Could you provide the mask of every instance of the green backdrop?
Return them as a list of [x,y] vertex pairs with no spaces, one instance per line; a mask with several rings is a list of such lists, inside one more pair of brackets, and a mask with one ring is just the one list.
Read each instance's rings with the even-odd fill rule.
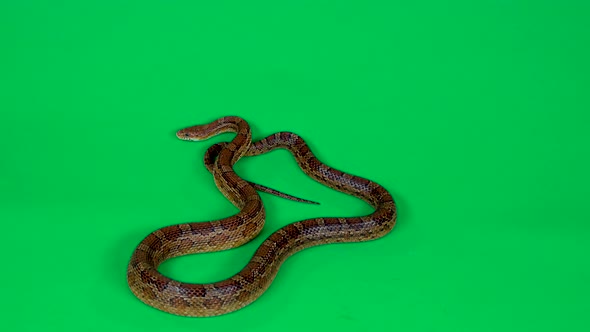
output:
[[[0,205],[2,269],[0,273],[1,326],[20,331],[589,331],[589,232],[590,29],[588,1],[333,1],[171,1],[4,1],[0,6]],[[223,218],[237,211],[217,190],[201,159],[212,143],[232,139],[229,133],[204,143],[178,141],[173,134],[180,128],[213,120],[224,115],[240,115],[250,122],[256,140],[278,131],[293,131],[304,137],[321,160],[332,166],[376,181],[391,191],[399,206],[398,226],[386,238],[366,243],[332,245],[308,249],[287,260],[269,290],[256,302],[242,310],[221,317],[201,319],[177,317],[146,306],[134,297],[126,285],[126,265],[134,248],[144,236],[163,225]],[[238,273],[265,237],[287,223],[316,216],[354,216],[372,211],[365,203],[317,184],[301,172],[287,151],[241,160],[235,169],[245,178],[291,194],[322,202],[320,206],[299,204],[261,193],[268,212],[267,226],[259,238],[237,250],[173,259],[160,268],[164,274],[188,282],[214,282]]]

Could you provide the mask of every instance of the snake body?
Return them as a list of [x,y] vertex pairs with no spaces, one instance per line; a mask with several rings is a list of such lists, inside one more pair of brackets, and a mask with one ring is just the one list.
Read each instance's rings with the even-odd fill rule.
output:
[[[141,301],[160,310],[182,316],[216,316],[240,309],[256,300],[270,285],[286,258],[305,248],[328,243],[366,241],[382,237],[391,231],[396,221],[396,206],[390,193],[375,182],[339,171],[324,164],[315,157],[303,139],[294,133],[280,132],[253,143],[250,128],[246,121],[238,117],[229,116],[219,119],[209,124],[190,127],[176,132],[179,138],[185,140],[203,140],[224,132],[236,132],[235,138],[229,143],[217,144],[209,149],[205,157],[205,163],[220,190],[240,211],[235,215],[215,221],[187,223],[165,227],[155,231],[142,240],[133,253],[127,269],[127,278],[130,289]],[[195,253],[225,250],[243,245],[258,235],[264,225],[265,209],[255,186],[238,176],[232,167],[241,157],[259,155],[278,148],[284,148],[290,151],[303,171],[317,181],[342,192],[361,198],[376,210],[367,216],[348,218],[314,218],[293,223],[283,227],[272,234],[262,243],[246,266],[234,276],[222,281],[206,284],[184,283],[165,277],[157,269],[162,262],[173,257]]]

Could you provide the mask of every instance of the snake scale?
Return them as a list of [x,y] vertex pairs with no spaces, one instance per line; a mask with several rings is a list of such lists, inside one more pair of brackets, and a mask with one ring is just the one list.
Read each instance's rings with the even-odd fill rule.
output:
[[[336,170],[319,161],[302,138],[293,133],[285,132],[277,133],[253,143],[251,131],[247,122],[239,117],[227,116],[208,124],[190,127],[177,132],[177,137],[183,140],[200,141],[225,132],[235,132],[236,136],[228,143],[220,143],[210,147],[205,156],[205,163],[219,189],[240,211],[235,215],[215,221],[186,223],[164,227],[153,232],[141,241],[133,253],[127,268],[127,281],[132,292],[144,303],[166,312],[183,316],[216,316],[240,309],[256,300],[270,285],[283,262],[291,255],[305,248],[323,244],[343,242],[358,242],[380,238],[391,231],[396,222],[396,206],[390,193],[377,183]],[[265,222],[265,210],[257,190],[264,190],[241,178],[235,173],[233,166],[241,157],[259,155],[278,148],[288,149],[294,156],[301,169],[313,179],[331,188],[357,197],[367,202],[374,208],[374,212],[366,216],[347,218],[316,218],[295,222],[283,227],[272,234],[262,243],[246,266],[234,276],[218,282],[205,284],[185,283],[168,278],[158,271],[158,266],[164,261],[173,257],[195,253],[218,251],[237,247],[248,242],[259,234]]]

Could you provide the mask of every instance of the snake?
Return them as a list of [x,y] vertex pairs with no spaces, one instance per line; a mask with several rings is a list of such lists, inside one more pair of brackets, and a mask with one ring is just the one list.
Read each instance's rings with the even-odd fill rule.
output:
[[[205,154],[205,164],[222,194],[239,210],[237,214],[217,220],[185,223],[162,227],[147,235],[137,246],[133,252],[127,268],[127,283],[132,293],[145,304],[165,312],[179,316],[198,317],[218,316],[242,309],[256,300],[267,290],[276,276],[282,263],[290,256],[306,248],[330,243],[359,242],[378,239],[391,232],[396,222],[397,210],[393,197],[383,186],[364,178],[340,171],[321,162],[310,149],[307,143],[297,134],[290,132],[279,132],[254,142],[249,124],[241,117],[225,116],[207,124],[195,125],[178,131],[176,135],[179,139],[189,141],[202,141],[222,133],[233,132],[236,136],[229,142],[219,143],[210,147]],[[168,259],[184,255],[225,250],[238,247],[254,239],[261,231],[265,222],[265,208],[257,190],[280,194],[266,187],[257,185],[243,179],[232,168],[240,158],[260,155],[279,148],[289,150],[303,172],[316,181],[336,190],[359,198],[373,207],[373,213],[357,217],[320,217],[294,222],[279,229],[265,239],[245,266],[236,274],[224,280],[210,283],[187,283],[169,278],[158,271],[160,264]]]

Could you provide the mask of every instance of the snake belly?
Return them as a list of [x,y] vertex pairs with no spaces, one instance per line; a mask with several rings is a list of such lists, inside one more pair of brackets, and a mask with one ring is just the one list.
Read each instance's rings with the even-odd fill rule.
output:
[[[200,317],[215,316],[235,311],[255,301],[270,285],[285,259],[304,248],[330,243],[366,241],[379,238],[389,233],[395,224],[397,214],[394,200],[388,191],[375,182],[339,171],[324,164],[317,159],[302,138],[293,133],[281,132],[252,143],[250,127],[246,121],[239,117],[227,116],[209,124],[190,127],[179,131],[176,136],[184,140],[203,140],[224,132],[235,132],[236,136],[231,142],[220,145],[206,156],[206,164],[220,190],[239,210],[237,214],[223,219],[205,222],[193,222],[164,227],[153,232],[141,241],[133,253],[127,268],[127,278],[130,289],[141,301],[153,307],[175,315]],[[263,242],[245,267],[232,277],[218,282],[203,284],[179,282],[165,276],[158,271],[158,266],[167,259],[188,254],[217,251],[238,247],[250,241],[259,234],[264,224],[265,212],[261,199],[253,185],[239,177],[233,170],[233,166],[241,157],[259,155],[278,148],[286,148],[292,153],[301,169],[315,180],[331,188],[357,197],[369,203],[375,210],[370,215],[348,218],[313,218],[286,225],[272,234]]]

